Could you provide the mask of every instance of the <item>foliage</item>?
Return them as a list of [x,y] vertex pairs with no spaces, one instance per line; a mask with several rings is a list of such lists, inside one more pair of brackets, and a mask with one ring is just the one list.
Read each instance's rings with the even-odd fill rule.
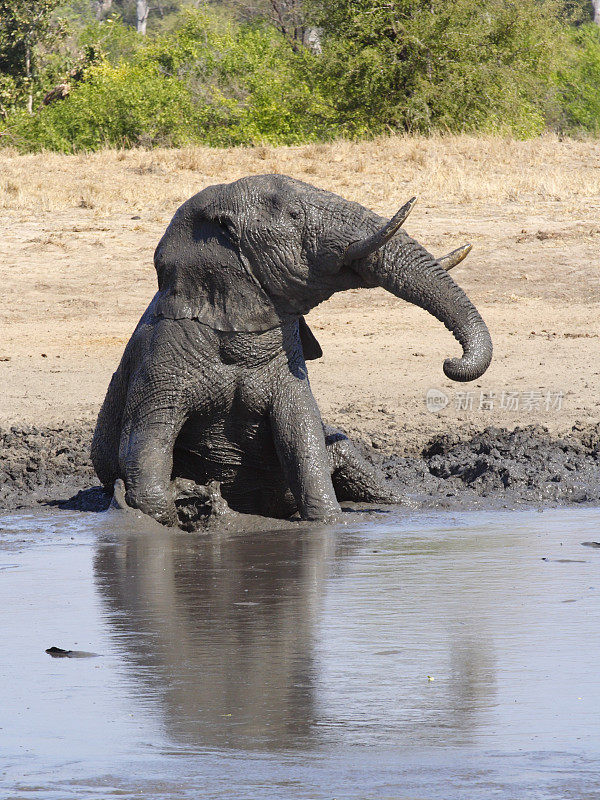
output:
[[35,150],[43,147],[66,152],[97,149],[104,146],[130,147],[137,145],[165,145],[180,146],[191,141],[190,126],[198,122],[189,95],[181,83],[145,66],[123,62],[113,66],[106,61],[89,69],[84,82],[72,92],[69,98],[40,111],[33,120],[19,117],[13,130],[14,142],[23,150]]
[[[428,0],[224,0],[193,9],[187,0],[164,1],[162,23],[156,7],[148,36],[139,36],[132,26],[133,0],[97,3],[81,0],[59,4],[59,0],[0,0],[0,97],[1,141],[27,150],[50,148],[69,152],[110,146],[125,147],[197,143],[224,146],[264,143],[292,144],[338,137],[370,137],[388,132],[479,131],[528,137],[550,127],[564,131],[583,130],[600,134],[600,28],[589,23],[588,0]],[[66,81],[71,91],[67,98],[42,107],[43,94]],[[304,33],[319,26],[320,54],[302,45]],[[93,12],[96,5],[110,9],[100,21]]]
[[455,0],[451,3],[434,0],[392,0],[383,4],[376,0],[339,0],[331,5],[323,1],[315,6],[315,17],[326,33],[321,65],[322,79],[328,86],[345,133],[355,135],[379,133],[390,129],[427,132],[436,129],[453,131],[476,130],[512,133],[521,136],[536,134],[544,128],[544,115],[556,63],[560,58],[562,34],[555,5],[545,0],[487,0]]
[[[169,29],[178,13],[184,9],[186,3],[179,0],[161,0],[161,2],[151,4],[148,20],[148,32],[157,32]],[[137,17],[136,0],[113,0],[111,7],[112,13],[116,12],[125,24],[135,29],[137,21]]]
[[78,31],[77,42],[78,48],[92,47],[102,54],[104,58],[112,64],[116,64],[122,60],[131,61],[144,45],[144,39],[137,34],[134,28],[127,26],[120,21],[117,16],[111,16],[102,21],[90,20]]
[[54,18],[53,14],[61,0],[0,0],[0,98],[5,110],[26,97],[29,110],[32,111],[33,95],[38,83],[39,63],[39,47],[50,42],[59,40],[64,33],[61,23]]
[[228,145],[267,142],[275,144],[292,144],[316,138],[323,132],[318,121],[320,104],[318,88],[311,79],[311,54],[304,50],[294,53],[282,36],[270,27],[259,22],[236,25],[200,12],[187,12],[185,23],[174,35],[149,46],[145,53],[146,58],[159,64],[164,72],[186,82],[197,106],[213,110],[214,124],[205,131],[204,141],[213,145]]
[[572,33],[572,45],[569,64],[559,73],[558,82],[561,99],[560,106],[560,116],[556,126],[567,131],[581,130],[600,135],[600,26],[589,24],[583,26]]
[[[13,120],[10,142],[25,150],[47,148],[69,151],[93,149],[107,145],[123,147],[204,143],[212,145],[230,145],[266,142],[292,144],[316,138],[324,132],[318,123],[319,95],[310,82],[309,53],[293,53],[281,36],[271,28],[257,23],[234,25],[206,12],[187,11],[181,26],[173,33],[144,43],[130,58],[111,62],[108,58],[87,70],[83,81],[74,88],[66,100],[43,109],[31,121],[22,116]],[[119,22],[112,21],[113,28],[121,27]]]
[[15,101],[19,94],[19,88],[16,80],[11,75],[0,72],[0,119],[8,116],[10,108],[14,105]]

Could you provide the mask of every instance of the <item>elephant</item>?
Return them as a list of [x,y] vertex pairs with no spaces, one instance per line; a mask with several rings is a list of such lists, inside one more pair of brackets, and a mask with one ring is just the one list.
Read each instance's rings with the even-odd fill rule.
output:
[[107,391],[94,432],[91,455],[96,474],[108,490],[118,478],[125,482],[127,504],[167,526],[178,525],[178,500],[195,496],[206,499],[205,484],[217,481],[225,501],[236,511],[273,517],[325,521],[337,518],[342,500],[384,503],[400,502],[403,496],[366,460],[344,434],[323,424],[308,380],[306,361],[320,357],[322,350],[303,317],[335,293],[354,288],[383,287],[397,297],[426,309],[450,330],[463,348],[463,356],[444,360],[445,376],[457,381],[477,380],[489,366],[493,352],[490,334],[477,309],[447,272],[471,249],[469,244],[438,260],[400,228],[416,201],[414,197],[389,221],[357,203],[298,180],[278,174],[245,177],[231,183],[208,186],[178,208],[153,254],[159,288],[135,329]]

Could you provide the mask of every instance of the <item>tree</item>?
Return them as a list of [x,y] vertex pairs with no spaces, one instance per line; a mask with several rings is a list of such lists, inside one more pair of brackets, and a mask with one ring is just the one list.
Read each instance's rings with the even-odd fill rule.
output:
[[600,0],[591,0],[594,11],[594,22],[598,25],[600,25]]
[[95,14],[96,20],[102,20],[107,16],[111,9],[113,0],[93,0],[92,4]]
[[283,36],[289,44],[294,52],[298,52],[304,46],[315,52],[319,52],[320,46],[319,31],[308,22],[305,0],[221,0],[222,5],[232,10],[237,18],[244,21],[268,20]]
[[149,2],[146,0],[137,0],[136,4],[137,18],[137,32],[145,36],[146,30],[147,21],[150,9]]
[[306,26],[302,0],[270,0],[271,12],[272,21],[291,45],[293,50],[297,51],[300,45],[304,44],[306,32]]
[[25,94],[27,111],[33,113],[33,96],[38,70],[36,47],[52,41],[64,33],[61,23],[54,19],[53,14],[61,0],[0,0],[0,76],[12,80],[14,84],[15,97]]

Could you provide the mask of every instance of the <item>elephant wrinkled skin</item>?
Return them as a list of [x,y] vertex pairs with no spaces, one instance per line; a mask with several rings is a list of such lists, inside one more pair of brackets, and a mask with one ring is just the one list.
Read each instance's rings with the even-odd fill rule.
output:
[[109,488],[118,477],[125,482],[127,503],[167,525],[177,524],[176,501],[182,478],[189,497],[191,485],[219,481],[224,499],[237,511],[287,517],[297,511],[303,519],[331,519],[339,510],[338,500],[397,502],[398,495],[340,432],[324,427],[308,381],[305,361],[321,355],[320,347],[304,320],[304,314],[339,290],[379,286],[429,311],[447,326],[463,347],[463,357],[444,361],[444,374],[457,381],[478,379],[492,360],[490,335],[478,312],[447,272],[470,249],[466,247],[438,261],[399,227],[414,203],[410,201],[389,223],[362,206],[289,177],[270,175],[243,178],[233,183],[208,187],[180,206],[155,251],[159,289],[139,323],[112,378],[94,433],[92,460],[100,480]]

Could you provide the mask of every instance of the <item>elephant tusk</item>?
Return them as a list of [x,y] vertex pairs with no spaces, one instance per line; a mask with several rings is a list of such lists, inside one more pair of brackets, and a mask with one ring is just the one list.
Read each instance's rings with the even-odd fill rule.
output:
[[450,270],[462,261],[468,255],[472,248],[472,244],[468,243],[438,259],[440,265],[448,271]]
[[395,234],[406,220],[417,200],[416,196],[410,199],[394,216],[384,227],[366,239],[353,243],[346,249],[344,257],[344,264],[348,265],[352,262],[367,257],[385,245]]

